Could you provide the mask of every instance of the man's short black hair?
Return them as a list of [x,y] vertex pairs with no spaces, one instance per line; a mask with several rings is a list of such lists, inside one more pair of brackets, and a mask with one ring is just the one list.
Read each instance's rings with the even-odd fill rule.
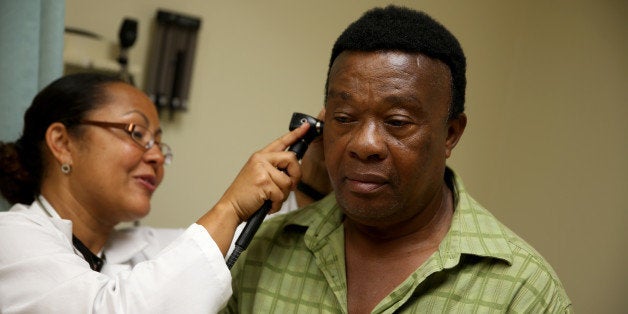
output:
[[441,24],[425,13],[407,8],[392,5],[384,8],[375,8],[366,12],[357,20],[348,26],[336,41],[333,47],[328,70],[328,77],[333,63],[340,53],[344,51],[402,51],[412,53],[419,53],[444,62],[450,69],[452,80],[452,100],[449,117],[453,118],[464,112],[466,80],[466,60],[463,50],[454,35]]

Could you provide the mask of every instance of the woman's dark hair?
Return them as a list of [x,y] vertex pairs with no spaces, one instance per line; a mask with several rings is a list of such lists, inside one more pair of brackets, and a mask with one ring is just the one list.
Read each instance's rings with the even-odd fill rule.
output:
[[419,53],[443,62],[450,68],[452,80],[452,102],[450,106],[450,118],[456,117],[464,111],[466,80],[466,59],[460,44],[453,34],[441,24],[425,13],[407,8],[390,5],[384,8],[375,8],[366,12],[357,20],[348,26],[335,42],[332,50],[327,77],[336,58],[344,51],[364,51],[368,52],[397,50],[412,53]]
[[104,87],[108,84],[122,81],[115,77],[102,74],[90,73],[80,73],[65,76],[51,83],[37,94],[24,116],[23,130],[20,138],[14,143],[0,142],[0,189],[5,199],[12,204],[17,203],[30,204],[39,193],[41,181],[44,169],[45,135],[48,128],[52,123],[59,122],[63,123],[69,131],[76,132],[81,120],[90,112],[106,101],[107,97]]

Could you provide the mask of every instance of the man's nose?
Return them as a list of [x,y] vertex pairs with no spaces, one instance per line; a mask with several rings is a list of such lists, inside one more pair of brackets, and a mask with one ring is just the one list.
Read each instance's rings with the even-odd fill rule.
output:
[[384,136],[383,137],[385,131],[374,121],[364,121],[358,125],[353,133],[348,146],[348,150],[351,157],[359,159],[363,161],[379,161],[387,157],[386,142]]

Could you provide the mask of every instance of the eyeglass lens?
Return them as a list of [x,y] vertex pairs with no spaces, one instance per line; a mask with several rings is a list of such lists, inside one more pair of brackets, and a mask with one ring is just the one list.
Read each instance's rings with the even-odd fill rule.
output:
[[[134,140],[147,149],[149,149],[156,144],[154,136],[148,129],[140,125],[134,125],[134,126],[130,133],[131,136]],[[163,143],[159,143],[158,146],[161,152],[165,159],[165,164],[170,164],[172,160],[172,152],[170,148],[167,144]]]

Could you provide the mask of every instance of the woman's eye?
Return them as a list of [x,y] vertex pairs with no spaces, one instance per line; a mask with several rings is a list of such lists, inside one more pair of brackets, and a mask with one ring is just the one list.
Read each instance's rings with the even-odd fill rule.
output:
[[144,138],[145,134],[145,133],[139,130],[134,130],[132,133],[132,137],[137,138],[135,139],[140,139],[140,140]]

